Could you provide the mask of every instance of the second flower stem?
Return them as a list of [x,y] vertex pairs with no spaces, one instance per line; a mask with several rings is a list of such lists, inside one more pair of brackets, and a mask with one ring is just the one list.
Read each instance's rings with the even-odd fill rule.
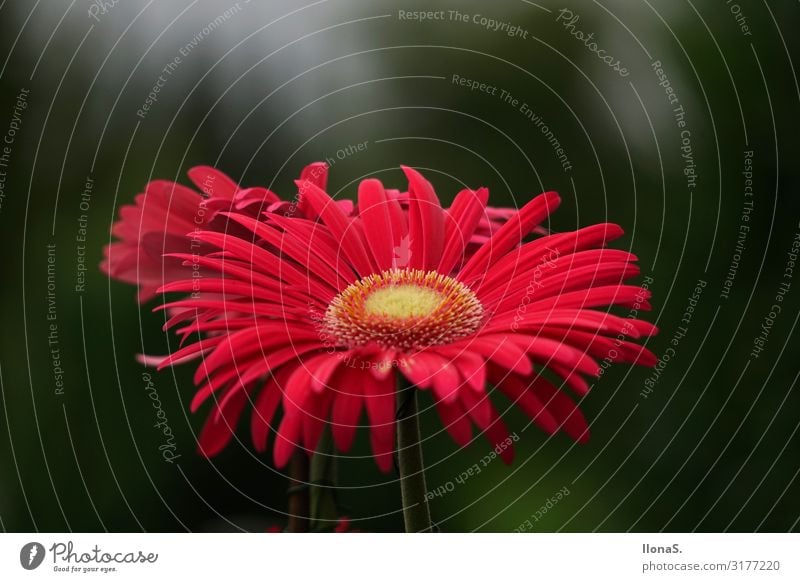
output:
[[410,386],[405,387],[401,386],[398,393],[397,433],[398,447],[398,462],[405,529],[406,532],[432,532],[432,525],[423,462],[416,387]]
[[288,508],[288,518],[287,531],[296,533],[309,532],[309,458],[303,451],[296,451],[291,459],[289,469]]
[[312,531],[332,531],[336,524],[338,519],[337,497],[335,488],[336,480],[336,458],[334,454],[334,445],[330,427],[325,427],[311,461],[310,472],[310,513],[312,525]]

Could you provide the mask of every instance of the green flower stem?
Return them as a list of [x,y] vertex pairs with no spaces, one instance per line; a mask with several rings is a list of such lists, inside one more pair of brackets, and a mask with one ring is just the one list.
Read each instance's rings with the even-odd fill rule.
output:
[[339,513],[335,486],[336,482],[336,461],[331,430],[327,426],[323,432],[314,455],[311,460],[310,476],[311,480],[310,505],[311,526],[313,531],[327,531],[332,530],[339,518]]
[[398,447],[398,468],[400,476],[401,493],[405,528],[405,532],[432,532],[432,525],[429,504],[426,496],[427,490],[422,453],[422,448],[417,401],[417,388],[412,386],[406,387],[401,386],[398,393],[397,433]]
[[287,491],[288,499],[288,515],[287,531],[296,533],[309,532],[309,460],[305,452],[296,451],[290,460],[289,473],[289,486]]

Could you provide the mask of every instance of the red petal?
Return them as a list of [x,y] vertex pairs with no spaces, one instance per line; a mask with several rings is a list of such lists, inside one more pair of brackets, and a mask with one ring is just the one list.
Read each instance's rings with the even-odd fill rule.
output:
[[190,169],[187,173],[189,177],[200,190],[210,198],[219,198],[232,200],[239,188],[236,182],[220,171],[212,167],[206,166],[197,166]]
[[334,441],[338,449],[342,451],[348,451],[354,441],[356,430],[362,407],[361,384],[361,374],[357,371],[350,369],[344,369],[344,373],[337,374],[336,383],[338,388],[335,394],[332,410],[331,424]]
[[460,446],[465,446],[472,440],[472,430],[470,421],[468,416],[457,401],[450,403],[440,400],[436,401],[436,407],[442,422],[445,428],[456,443]]
[[373,453],[379,469],[384,472],[391,470],[393,463],[392,454],[394,450],[395,432],[395,400],[394,377],[390,376],[383,380],[379,380],[369,373],[362,373],[364,395],[366,407],[370,422],[370,434]]
[[439,200],[435,193],[431,184],[414,169],[406,166],[401,166],[409,182],[409,201],[410,267],[426,270],[432,270],[437,268],[440,262],[444,243],[444,217]]
[[392,268],[394,259],[395,236],[392,230],[392,220],[389,211],[388,200],[382,184],[377,180],[363,180],[358,187],[358,201],[359,215],[364,225],[364,233],[378,267],[382,271]]
[[[549,434],[555,433],[559,429],[559,424],[553,416],[546,408],[543,402],[538,399],[532,390],[528,388],[525,381],[512,374],[508,374],[498,385],[498,389],[506,395],[511,400],[543,430]],[[533,382],[547,382],[542,378],[538,378]]]
[[483,430],[484,434],[495,447],[497,452],[506,463],[510,463],[513,459],[514,454],[507,429],[494,408],[489,401],[488,395],[481,398],[477,396],[471,391],[462,391],[460,395],[462,399],[462,404],[476,424]]
[[275,428],[272,423],[276,411],[282,397],[282,388],[288,378],[291,368],[285,367],[280,369],[279,373],[270,377],[266,382],[255,402],[254,409],[251,414],[251,437],[257,451],[262,452],[266,450],[269,430]]
[[388,201],[383,187],[379,180],[369,179],[361,182],[358,190],[359,212],[364,228],[365,236],[379,269],[383,271],[392,268],[394,256],[395,239],[392,229],[392,223],[388,205]]
[[363,241],[356,230],[350,227],[349,219],[327,194],[317,186],[308,181],[298,181],[297,184],[301,191],[301,198],[306,198],[311,207],[319,214],[321,220],[330,230],[336,240],[340,242],[344,254],[362,277],[370,274],[374,270]]
[[582,444],[587,442],[589,438],[588,425],[583,415],[575,403],[563,393],[547,382],[537,382],[533,388],[538,397],[544,402],[546,407],[561,425],[565,432],[573,439]]
[[245,405],[249,399],[247,390],[241,389],[233,389],[227,393],[215,412],[210,415],[205,423],[198,439],[200,453],[208,457],[214,456],[219,452],[230,442],[237,422]]
[[483,276],[487,269],[499,260],[547,217],[560,203],[560,198],[556,192],[547,192],[538,196],[524,206],[513,216],[492,236],[488,242],[480,247],[458,274],[457,278],[462,282],[470,283],[475,279]]
[[485,361],[477,354],[469,351],[469,349],[460,349],[449,346],[439,346],[436,351],[450,358],[453,364],[458,368],[459,372],[465,383],[478,393],[480,394],[484,393],[486,385],[486,368]]
[[524,376],[530,375],[533,370],[531,362],[523,350],[506,334],[484,334],[475,337],[471,337],[451,345],[455,347],[464,349],[478,354],[512,371]]
[[[328,167],[326,163],[322,162],[315,162],[304,167],[299,178],[302,181],[307,181],[314,184],[322,190],[326,190],[328,177]],[[310,205],[306,197],[300,195],[297,207],[301,214],[306,217],[315,219],[319,216]]]
[[277,433],[273,453],[275,464],[279,469],[285,467],[295,450],[299,446],[299,442],[302,426],[302,418],[298,409],[285,414]]
[[488,191],[485,187],[477,190],[462,190],[456,197],[451,207],[445,214],[445,244],[440,262],[437,270],[445,275],[450,274],[453,269],[458,266],[463,259],[465,250],[472,237],[484,211],[488,197]]

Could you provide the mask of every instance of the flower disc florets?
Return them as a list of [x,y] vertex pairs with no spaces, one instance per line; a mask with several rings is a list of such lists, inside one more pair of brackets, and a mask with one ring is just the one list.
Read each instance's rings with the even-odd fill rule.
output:
[[375,343],[385,348],[408,350],[449,343],[475,332],[480,325],[485,310],[471,289],[452,278],[433,271],[402,269],[391,269],[364,278],[352,284],[333,299],[326,311],[324,321],[326,331],[342,345],[353,347]]

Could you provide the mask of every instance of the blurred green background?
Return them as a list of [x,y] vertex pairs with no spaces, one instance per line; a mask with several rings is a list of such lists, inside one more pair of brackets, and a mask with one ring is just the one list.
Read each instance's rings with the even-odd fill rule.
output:
[[[341,197],[353,197],[357,180],[372,175],[403,189],[401,163],[421,168],[447,203],[462,185],[490,187],[493,205],[520,206],[541,190],[559,190],[565,202],[549,224],[556,232],[607,220],[622,224],[627,234],[617,245],[637,253],[654,294],[651,318],[663,331],[647,344],[666,363],[652,390],[647,389],[652,370],[616,366],[605,373],[581,405],[592,425],[591,443],[579,447],[563,436],[548,439],[514,409],[503,414],[520,438],[512,467],[495,461],[460,485],[455,479],[490,451],[484,439],[458,451],[430,409],[423,416],[429,487],[446,489],[432,501],[433,516],[443,531],[798,531],[800,454],[797,335],[800,276],[784,277],[800,221],[798,150],[800,95],[796,70],[798,2],[651,1],[553,2],[255,2],[136,0],[114,3],[5,1],[0,6],[0,139],[6,138],[0,216],[3,255],[0,447],[0,522],[4,530],[261,531],[285,521],[287,480],[252,449],[244,421],[239,439],[211,462],[196,455],[196,433],[205,414],[189,415],[191,368],[154,374],[154,384],[176,438],[177,462],[164,463],[153,409],[135,353],[164,353],[168,346],[154,302],[138,306],[133,287],[107,280],[96,268],[118,210],[155,177],[187,182],[184,172],[195,164],[215,165],[245,185],[267,185],[288,200],[296,194],[292,181],[305,163],[332,159],[329,190]],[[353,451],[339,462],[341,509],[361,531],[393,531],[402,528],[397,477],[377,472],[363,430]],[[54,299],[64,388],[57,394],[47,316]],[[76,292],[80,215],[87,214],[85,290]],[[180,56],[148,112],[137,115],[164,68]],[[774,303],[781,306],[758,358],[751,352]],[[688,326],[682,320],[699,280],[705,283]],[[752,198],[745,197],[745,152],[752,152]],[[48,299],[48,245],[54,245],[54,294]],[[406,15],[415,10],[441,10],[441,18],[421,22]],[[498,88],[482,92],[454,82],[454,75]],[[80,208],[86,177],[94,180],[88,211]],[[602,61],[593,48],[620,61],[625,77]],[[552,135],[526,116],[524,105],[539,116]],[[660,67],[679,102],[670,104]],[[367,146],[354,155],[340,152],[363,141]],[[675,108],[681,105],[686,126],[679,128]],[[783,282],[791,283],[781,302],[775,299]],[[747,220],[741,217],[748,199],[754,203]],[[681,326],[686,333],[667,351]]]

